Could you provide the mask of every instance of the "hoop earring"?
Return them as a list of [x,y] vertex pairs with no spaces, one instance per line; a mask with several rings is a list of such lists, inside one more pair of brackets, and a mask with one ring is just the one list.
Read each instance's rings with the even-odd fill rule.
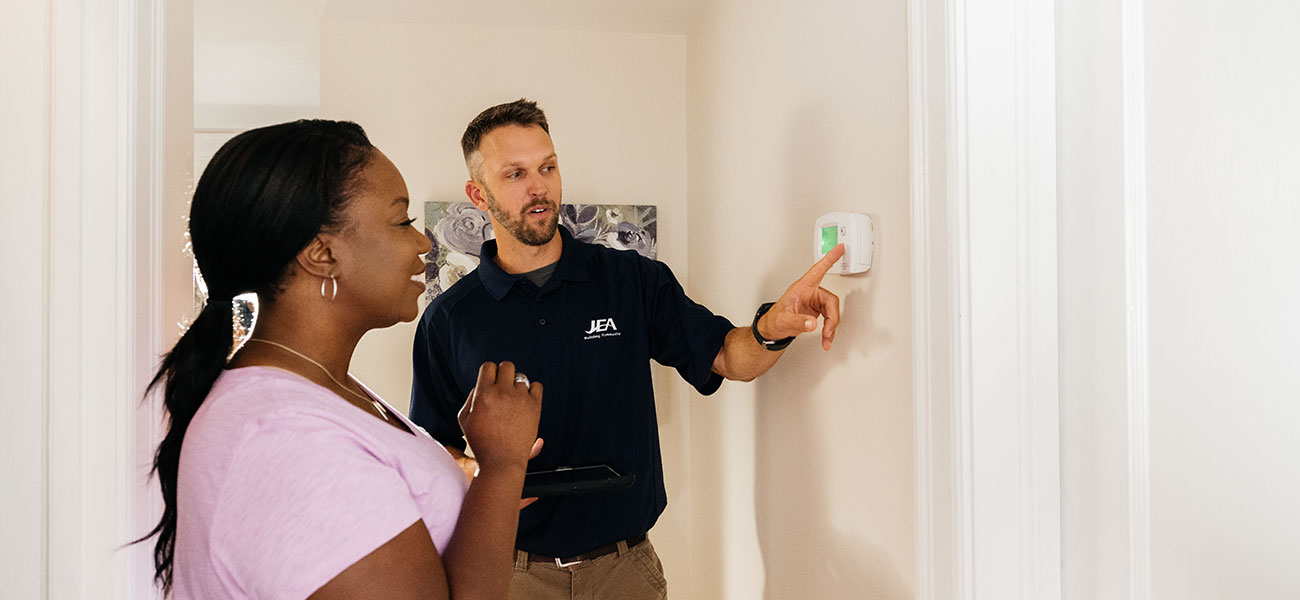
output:
[[322,278],[321,291],[320,289],[322,298],[330,301],[334,300],[337,294],[338,285],[335,276],[331,275],[328,281],[332,284],[332,289],[331,293],[327,298],[326,293],[326,280]]

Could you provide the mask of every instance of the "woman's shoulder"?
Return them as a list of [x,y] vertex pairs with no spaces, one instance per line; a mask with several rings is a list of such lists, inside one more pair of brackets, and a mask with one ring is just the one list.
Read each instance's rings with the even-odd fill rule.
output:
[[208,397],[227,395],[233,393],[246,393],[257,390],[292,395],[323,393],[330,393],[328,390],[316,384],[299,374],[276,367],[258,365],[224,369],[214,384]]
[[218,439],[225,445],[233,447],[251,438],[290,432],[296,435],[315,433],[329,437],[367,438],[366,429],[356,415],[349,414],[354,408],[331,391],[291,372],[271,367],[253,366],[226,370],[219,376],[195,417],[187,434],[187,443],[192,436]]
[[223,407],[228,410],[287,415],[297,412],[311,413],[334,407],[336,394],[298,374],[280,368],[265,366],[250,366],[224,370],[214,383],[203,406]]

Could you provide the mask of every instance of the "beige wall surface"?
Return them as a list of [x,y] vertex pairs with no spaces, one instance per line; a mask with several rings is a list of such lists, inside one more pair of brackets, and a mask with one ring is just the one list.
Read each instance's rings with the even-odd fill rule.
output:
[[[466,27],[326,19],[321,28],[321,111],[326,118],[351,119],[365,127],[375,145],[391,158],[405,176],[414,204],[413,215],[423,217],[423,201],[464,201],[463,184],[467,177],[458,142],[466,124],[483,108],[522,97],[534,99],[547,113],[564,177],[564,203],[652,204],[658,207],[658,258],[671,266],[687,289],[686,163],[685,38],[679,35],[602,33]],[[684,591],[688,582],[689,536],[688,387],[672,372],[656,366],[655,383],[669,507],[652,533],[674,589]],[[413,323],[368,333],[355,355],[352,371],[394,404],[405,409],[409,403]]]
[[815,217],[836,210],[866,212],[875,219],[876,246],[873,266],[865,276],[828,276],[823,286],[841,296],[844,317],[833,350],[824,354],[813,337],[797,341],[772,371],[752,384],[726,383],[716,396],[694,402],[691,415],[692,471],[693,598],[911,598],[914,583],[913,426],[911,387],[911,342],[905,1],[859,3],[719,0],[709,4],[688,37],[691,292],[697,300],[743,324],[761,302],[774,299],[813,262],[810,239]]

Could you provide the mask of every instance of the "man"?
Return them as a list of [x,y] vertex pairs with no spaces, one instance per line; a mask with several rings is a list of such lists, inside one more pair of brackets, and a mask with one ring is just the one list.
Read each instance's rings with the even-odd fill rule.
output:
[[760,307],[751,326],[737,327],[689,299],[667,266],[635,254],[579,242],[558,223],[562,191],[560,171],[544,113],[534,103],[523,99],[484,110],[469,125],[461,141],[470,176],[464,190],[475,207],[488,213],[496,239],[483,244],[479,267],[434,300],[418,324],[413,350],[414,370],[411,417],[444,444],[471,477],[476,468],[455,418],[473,386],[480,363],[511,360],[521,372],[546,385],[539,434],[545,443],[529,470],[606,463],[636,476],[630,489],[538,500],[522,510],[516,544],[518,551],[510,598],[666,598],[662,566],[645,536],[666,505],[649,360],[673,367],[701,394],[712,394],[725,379],[749,381],[771,368],[795,335],[816,330],[818,316],[824,317],[821,345],[829,351],[839,319],[839,298],[818,286],[823,276],[844,251],[839,246],[790,286],[777,302]]

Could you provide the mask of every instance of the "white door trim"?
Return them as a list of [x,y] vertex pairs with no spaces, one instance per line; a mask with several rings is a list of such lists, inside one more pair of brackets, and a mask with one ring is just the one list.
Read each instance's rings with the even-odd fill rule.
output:
[[1060,474],[1056,230],[1055,3],[1041,0],[1009,0],[979,4],[965,0],[910,0],[909,5],[909,55],[912,164],[914,380],[916,431],[917,597],[921,599],[978,598],[1060,598]]
[[963,352],[962,344],[969,339],[968,322],[960,318],[965,305],[959,265],[964,259],[965,241],[954,238],[965,230],[956,226],[958,203],[949,198],[949,187],[959,172],[954,149],[961,127],[950,135],[953,103],[948,96],[959,88],[952,79],[960,75],[947,67],[954,61],[946,24],[953,18],[944,2],[909,0],[909,87],[913,311],[916,501],[916,580],[918,600],[972,597],[971,502],[967,483],[969,430],[968,414],[953,412],[970,405],[958,395],[969,389],[958,358]]
[[44,453],[46,457],[44,597],[50,599],[161,597],[152,586],[152,543],[128,544],[152,528],[160,513],[156,488],[145,484],[149,463],[163,427],[156,402],[143,402],[144,391],[173,328],[164,316],[164,256],[180,248],[163,245],[165,222],[165,176],[168,88],[189,89],[190,81],[168,77],[166,17],[171,7],[189,5],[158,0],[112,0],[104,2],[52,2],[50,8],[49,114],[46,211],[50,225],[43,254],[48,285],[45,345],[50,366],[45,383]]
[[1126,359],[1128,458],[1130,600],[1149,600],[1151,588],[1150,539],[1149,406],[1149,318],[1147,292],[1147,218],[1145,88],[1145,0],[1120,0],[1121,18],[1121,60],[1123,95],[1124,190]]

